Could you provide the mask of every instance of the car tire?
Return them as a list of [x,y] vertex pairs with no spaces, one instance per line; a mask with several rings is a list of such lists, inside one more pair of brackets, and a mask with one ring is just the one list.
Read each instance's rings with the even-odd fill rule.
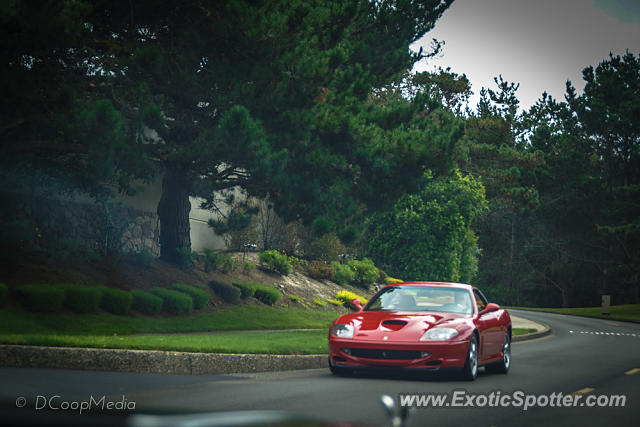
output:
[[476,379],[478,374],[478,342],[477,337],[474,333],[470,338],[466,361],[463,370],[462,375],[465,380],[472,381]]
[[504,374],[508,373],[509,369],[511,365],[511,340],[508,332],[505,334],[505,338],[502,351],[503,358],[500,362],[489,365],[486,366],[487,371],[491,373]]
[[330,356],[329,359],[329,368],[332,374],[338,376],[351,376],[352,372],[352,370],[348,368],[336,367],[332,362]]

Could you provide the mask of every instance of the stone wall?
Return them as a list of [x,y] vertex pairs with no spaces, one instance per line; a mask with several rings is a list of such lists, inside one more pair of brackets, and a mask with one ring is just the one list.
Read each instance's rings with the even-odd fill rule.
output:
[[34,239],[33,246],[45,248],[64,240],[99,253],[118,251],[126,253],[138,253],[145,251],[157,257],[160,253],[159,238],[160,224],[156,214],[114,204],[102,205],[41,197],[29,197],[1,194],[0,201],[3,205],[2,218],[3,223],[19,220],[30,220],[34,228]]

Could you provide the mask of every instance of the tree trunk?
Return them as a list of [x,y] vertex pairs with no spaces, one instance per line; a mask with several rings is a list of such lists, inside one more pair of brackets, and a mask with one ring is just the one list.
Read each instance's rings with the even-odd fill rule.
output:
[[191,243],[190,238],[190,226],[189,217],[191,206],[189,199],[190,189],[190,182],[183,172],[169,169],[163,178],[162,195],[157,210],[160,222],[160,258],[171,263],[181,265],[190,264]]

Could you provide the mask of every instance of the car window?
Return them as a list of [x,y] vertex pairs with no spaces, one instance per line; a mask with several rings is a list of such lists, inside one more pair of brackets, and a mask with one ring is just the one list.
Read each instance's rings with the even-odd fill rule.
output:
[[473,290],[475,297],[478,310],[479,311],[480,311],[484,309],[488,303],[488,302],[484,296],[479,290],[475,289]]
[[384,289],[372,299],[365,308],[366,311],[382,310],[393,311],[422,311],[445,312],[465,314],[473,314],[472,298],[468,290],[459,288],[426,286],[422,287],[418,286],[392,286]]

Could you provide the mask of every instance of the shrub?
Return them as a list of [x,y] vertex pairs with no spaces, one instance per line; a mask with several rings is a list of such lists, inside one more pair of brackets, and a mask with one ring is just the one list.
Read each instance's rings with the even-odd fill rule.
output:
[[356,279],[351,283],[367,288],[376,282],[379,276],[379,272],[372,260],[365,258],[362,260],[352,260],[348,262],[349,266],[353,267],[356,273]]
[[242,298],[254,297],[265,304],[272,305],[276,303],[283,295],[276,289],[271,286],[255,282],[233,282],[233,286],[241,293]]
[[335,233],[328,233],[319,238],[314,240],[311,244],[310,251],[310,255],[312,258],[329,262],[338,259],[338,255],[345,253],[346,249],[338,237]]
[[209,284],[215,294],[222,298],[225,301],[230,303],[237,304],[240,302],[240,297],[241,291],[234,286],[224,283],[216,281],[211,281]]
[[153,315],[158,314],[162,311],[163,307],[163,299],[160,297],[151,293],[140,290],[132,290],[131,293],[133,297],[133,301],[132,305],[133,309],[141,313]]
[[269,267],[283,275],[287,275],[291,273],[292,267],[286,255],[281,254],[276,250],[270,250],[259,253],[259,258],[261,263],[265,264]]
[[282,298],[282,293],[277,289],[266,285],[262,285],[257,287],[254,294],[255,298],[268,305],[274,305],[278,300]]
[[352,266],[348,264],[342,264],[336,261],[332,261],[331,265],[334,271],[334,275],[331,280],[341,285],[344,285],[353,282],[356,278],[356,272]]
[[195,286],[186,285],[182,284],[173,284],[172,289],[182,292],[188,295],[192,298],[193,302],[193,307],[196,309],[201,309],[206,307],[210,297],[209,293],[203,289]]
[[296,269],[301,270],[305,269],[309,262],[303,259],[293,256],[289,256],[288,258],[289,262],[295,270]]
[[328,264],[324,261],[311,261],[305,268],[307,275],[315,279],[320,280],[328,280],[334,277],[335,273],[331,265]]
[[233,282],[232,285],[236,287],[240,290],[242,298],[246,298],[253,297],[255,293],[257,283],[253,282],[245,282],[247,283],[239,282]]
[[391,277],[387,277],[385,278],[385,282],[388,286],[388,284],[403,283],[404,281],[400,279],[398,279]]
[[28,310],[42,312],[56,312],[60,311],[63,305],[65,296],[65,291],[63,287],[59,286],[31,284],[33,285],[24,285],[16,287],[15,291],[20,301]]
[[204,264],[206,272],[219,271],[226,274],[232,271],[235,267],[235,263],[231,257],[219,253],[205,247],[204,252]]
[[0,306],[3,306],[6,300],[8,293],[8,288],[6,284],[2,283],[0,283]]
[[98,287],[102,291],[101,308],[113,314],[126,314],[130,309],[133,302],[133,297],[130,292],[114,288],[103,286]]
[[354,299],[359,299],[364,307],[368,300],[352,292],[343,290],[337,292],[336,296],[336,300],[341,301],[342,305],[348,308],[351,308],[350,302]]
[[291,295],[289,296],[291,300],[292,301],[296,302],[301,300],[301,298],[296,295]]
[[193,301],[191,297],[185,293],[174,290],[156,287],[150,291],[155,295],[163,299],[163,309],[171,314],[178,315],[187,314],[193,312]]
[[333,305],[337,306],[341,306],[342,304],[342,302],[338,300],[334,299],[327,299],[327,302]]
[[71,285],[64,285],[65,293],[64,305],[76,312],[85,313],[95,312],[100,306],[103,295],[102,288],[95,286]]

